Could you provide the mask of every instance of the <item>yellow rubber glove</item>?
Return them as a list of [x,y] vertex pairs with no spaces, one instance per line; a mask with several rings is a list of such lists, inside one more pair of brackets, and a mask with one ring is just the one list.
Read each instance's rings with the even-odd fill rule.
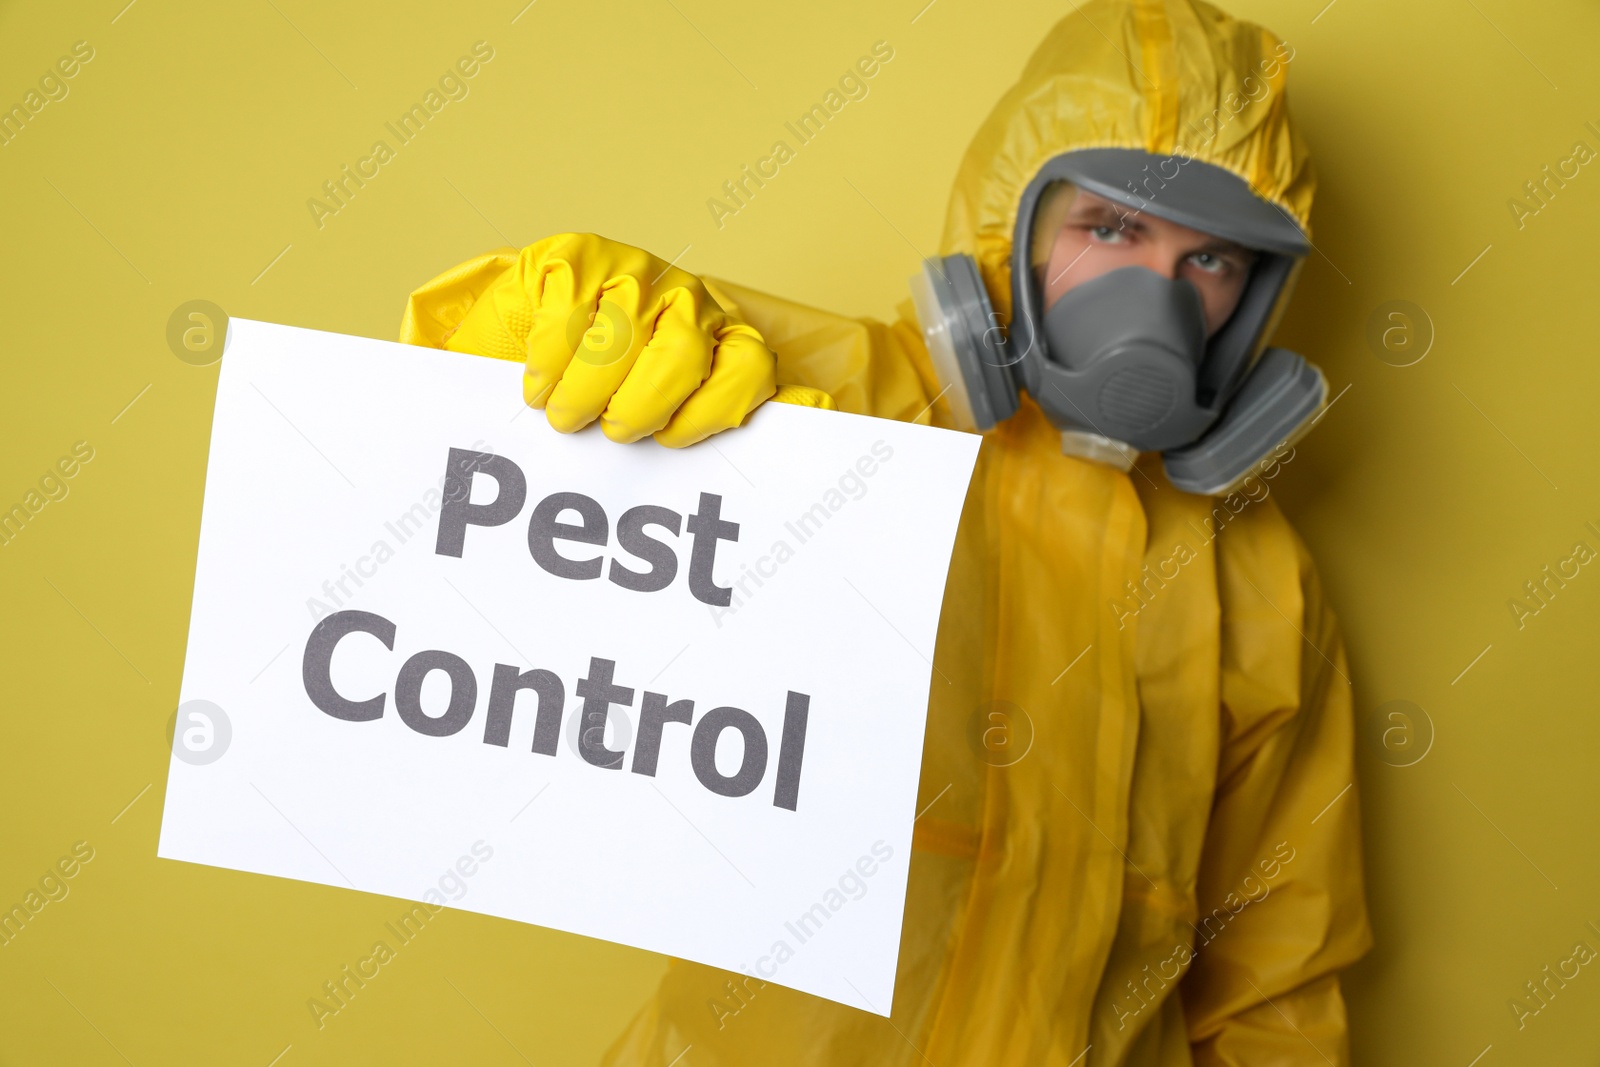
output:
[[[668,447],[681,447],[742,423],[755,408],[774,395],[776,359],[756,330],[719,306],[698,278],[639,249],[590,234],[562,234],[522,249],[474,299],[459,322],[441,339],[446,349],[524,362],[524,400],[544,410],[551,425],[562,432],[574,432],[598,418],[605,434],[613,440],[630,443],[650,434]],[[785,387],[779,401],[833,409],[832,398],[813,388]],[[438,286],[451,272],[413,294],[413,307],[425,291]]]

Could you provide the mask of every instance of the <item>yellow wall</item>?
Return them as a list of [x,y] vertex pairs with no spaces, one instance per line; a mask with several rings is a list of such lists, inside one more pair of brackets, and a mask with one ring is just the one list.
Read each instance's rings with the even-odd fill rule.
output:
[[[95,55],[0,155],[0,307],[4,318],[0,507],[16,502],[80,440],[94,456],[0,555],[4,682],[0,903],[8,905],[81,840],[95,856],[0,955],[0,1063],[122,1063],[280,1063],[425,1062],[589,1062],[659,974],[659,957],[465,913],[445,913],[319,1032],[304,1003],[375,940],[400,906],[388,898],[158,860],[154,856],[185,637],[216,367],[188,366],[166,347],[167,316],[185,300],[207,298],[242,316],[392,338],[406,292],[439,270],[490,247],[572,229],[597,230],[708,272],[850,313],[886,315],[939,235],[946,191],[965,140],[1064,4],[945,1],[902,0],[870,10],[849,0],[761,6],[710,0],[579,4],[558,0],[350,5],[99,0],[0,7],[0,103],[10,106],[81,39]],[[1319,558],[1347,630],[1360,716],[1400,698],[1424,708],[1436,738],[1420,763],[1399,767],[1402,734],[1365,729],[1362,785],[1377,949],[1349,980],[1358,1063],[1465,1065],[1491,1044],[1482,1066],[1590,1062],[1600,1050],[1600,971],[1587,967],[1520,1030],[1506,1002],[1583,940],[1600,948],[1595,829],[1600,568],[1587,567],[1521,628],[1506,602],[1583,540],[1600,550],[1600,482],[1594,467],[1600,166],[1587,166],[1519,229],[1506,202],[1581,139],[1600,149],[1600,67],[1592,60],[1600,14],[1575,0],[1529,9],[1501,0],[1336,1],[1235,0],[1296,45],[1291,97],[1321,166],[1317,245],[1282,338],[1320,363],[1343,396],[1274,488]],[[896,50],[870,89],[720,230],[704,203],[881,38]],[[305,204],[480,39],[495,57],[344,209],[317,228]],[[1365,339],[1374,309],[1397,299],[1425,308],[1437,337],[1420,364],[1388,366]]]

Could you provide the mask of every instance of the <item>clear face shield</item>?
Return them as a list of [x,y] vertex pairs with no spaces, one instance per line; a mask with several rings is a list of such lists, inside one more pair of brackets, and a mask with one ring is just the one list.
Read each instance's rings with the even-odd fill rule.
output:
[[[1216,167],[1183,157],[1159,157],[1130,149],[1090,149],[1051,159],[1022,195],[1012,253],[1013,320],[1008,327],[996,317],[974,260],[964,255],[930,260],[912,281],[913,298],[935,366],[959,425],[982,431],[1014,412],[1023,388],[1062,431],[1064,451],[1127,469],[1142,451],[1161,451],[1170,481],[1187,492],[1225,494],[1276,448],[1305,431],[1325,402],[1328,389],[1320,371],[1291,351],[1263,347],[1287,299],[1306,244],[1297,226],[1277,208],[1254,197],[1242,180]],[[1073,285],[1046,307],[1051,249],[1080,188],[1128,208],[1226,239],[1257,253],[1235,309],[1209,338],[1201,298],[1193,283],[1138,266],[1120,268]]]

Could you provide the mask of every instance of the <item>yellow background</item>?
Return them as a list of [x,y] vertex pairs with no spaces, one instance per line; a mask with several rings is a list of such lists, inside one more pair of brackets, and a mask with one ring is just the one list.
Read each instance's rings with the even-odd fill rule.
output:
[[[209,298],[239,316],[392,339],[406,292],[441,269],[489,248],[572,229],[602,232],[703,271],[847,313],[889,315],[920,255],[936,250],[948,187],[966,140],[1064,4],[959,0],[765,5],[708,0],[454,2],[332,6],[293,0],[0,5],[0,103],[10,107],[79,39],[96,55],[0,155],[0,302],[5,326],[0,507],[9,508],[80,439],[96,456],[0,555],[4,682],[0,905],[11,906],[78,840],[96,856],[0,955],[0,1063],[43,1063],[589,1063],[646,995],[664,962],[645,953],[461,912],[445,912],[319,1032],[305,1001],[367,950],[402,907],[390,899],[154,858],[186,630],[216,368],[181,363],[164,340],[168,315],[185,300]],[[1382,723],[1363,732],[1362,785],[1376,950],[1348,979],[1358,1064],[1591,1063],[1600,1051],[1600,968],[1586,967],[1520,1030],[1506,1002],[1583,940],[1600,949],[1600,862],[1596,856],[1600,568],[1587,567],[1520,630],[1506,602],[1581,539],[1600,550],[1600,481],[1594,470],[1600,167],[1590,164],[1519,230],[1506,202],[1600,123],[1599,13],[1574,0],[1528,8],[1502,0],[1232,0],[1296,46],[1290,97],[1318,161],[1317,246],[1279,340],[1311,356],[1344,394],[1272,487],[1318,557],[1348,635],[1359,717],[1396,698],[1424,708],[1436,738],[1422,762],[1402,768],[1380,760]],[[496,50],[469,88],[319,230],[305,204],[480,39]],[[770,144],[880,38],[896,53],[855,101],[720,230],[705,202]],[[1391,299],[1420,304],[1437,334],[1425,360],[1405,368],[1381,362],[1365,338],[1372,311]]]

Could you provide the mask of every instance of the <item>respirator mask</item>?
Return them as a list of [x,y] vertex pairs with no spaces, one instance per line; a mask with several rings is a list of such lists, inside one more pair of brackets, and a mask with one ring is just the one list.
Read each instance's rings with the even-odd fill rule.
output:
[[[1297,224],[1279,208],[1253,195],[1246,181],[1219,167],[1184,156],[1160,156],[1134,149],[1100,148],[1068,152],[1049,161],[1022,194],[1011,248],[1012,322],[1007,327],[995,314],[975,261],[965,254],[929,259],[911,282],[914,305],[935,367],[959,429],[984,431],[1015,412],[1024,388],[1060,431],[1065,452],[1128,469],[1141,451],[1159,451],[1173,486],[1196,494],[1226,495],[1277,447],[1308,430],[1326,401],[1327,387],[1321,371],[1291,351],[1263,347],[1288,297],[1309,243]],[[1097,194],[1124,207],[1234,242],[1257,253],[1237,306],[1224,325],[1208,340],[1200,296],[1193,284],[1134,265],[1076,284],[1046,310],[1032,256],[1042,197],[1063,183]]]

